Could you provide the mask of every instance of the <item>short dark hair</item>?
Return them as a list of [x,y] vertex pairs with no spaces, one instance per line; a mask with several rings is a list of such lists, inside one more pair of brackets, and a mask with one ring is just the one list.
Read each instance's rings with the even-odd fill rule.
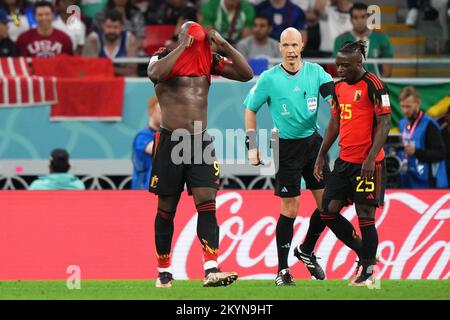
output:
[[33,13],[35,15],[38,8],[47,7],[49,7],[53,13],[54,11],[54,7],[51,2],[45,1],[39,1],[34,4]]
[[259,13],[255,15],[254,20],[258,19],[257,18],[261,19],[265,19],[270,27],[271,26],[273,25],[272,21],[268,16],[264,14]]
[[50,165],[53,172],[58,173],[64,173],[68,172],[70,168],[69,159],[69,153],[64,149],[55,149],[51,151],[50,160]]
[[359,40],[357,41],[348,41],[344,42],[344,43],[339,50],[340,53],[343,53],[350,54],[359,52],[366,60],[366,50],[367,46],[365,42],[366,41]]
[[109,20],[116,22],[118,21],[122,23],[123,25],[123,17],[122,13],[115,9],[107,9],[105,13],[105,17],[104,21]]
[[352,14],[354,10],[363,10],[367,12],[368,8],[368,5],[364,3],[360,3],[356,2],[358,3],[354,3],[350,10],[350,15],[352,18]]

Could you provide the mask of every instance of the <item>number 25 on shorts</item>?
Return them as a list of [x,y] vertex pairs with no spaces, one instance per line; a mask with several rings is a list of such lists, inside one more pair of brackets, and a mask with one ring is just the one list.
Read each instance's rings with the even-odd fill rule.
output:
[[340,118],[343,119],[347,120],[352,118],[352,115],[351,104],[340,104],[341,113]]
[[[358,184],[356,188],[356,192],[373,192],[375,189],[375,185],[373,181],[370,181],[366,179],[361,179],[361,176],[357,176],[355,180],[359,183]],[[364,188],[363,186],[364,184]]]

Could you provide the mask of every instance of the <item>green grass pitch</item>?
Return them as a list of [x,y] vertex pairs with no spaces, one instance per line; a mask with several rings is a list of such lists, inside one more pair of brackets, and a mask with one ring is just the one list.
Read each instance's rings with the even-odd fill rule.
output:
[[200,300],[243,300],[247,299],[258,300],[292,300],[351,299],[450,299],[450,280],[381,280],[380,289],[371,290],[366,287],[348,287],[348,281],[338,280],[315,281],[311,280],[296,280],[297,287],[275,287],[274,282],[266,280],[240,280],[228,287],[208,288],[202,288],[200,280],[184,281],[175,281],[172,288],[168,289],[155,288],[154,281],[96,281],[86,280],[81,282],[81,289],[68,290],[65,281],[0,281],[0,299],[127,299]]

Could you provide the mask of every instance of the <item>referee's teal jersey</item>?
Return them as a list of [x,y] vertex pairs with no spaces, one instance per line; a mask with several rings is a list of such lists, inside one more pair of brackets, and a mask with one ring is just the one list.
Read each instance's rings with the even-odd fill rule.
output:
[[304,61],[301,70],[294,75],[290,74],[279,64],[262,73],[254,87],[250,91],[243,104],[249,109],[256,112],[267,102],[275,126],[279,131],[279,137],[283,139],[297,139],[309,137],[318,129],[317,119],[319,100],[319,94],[326,100],[331,99],[334,86],[332,77],[318,64]]

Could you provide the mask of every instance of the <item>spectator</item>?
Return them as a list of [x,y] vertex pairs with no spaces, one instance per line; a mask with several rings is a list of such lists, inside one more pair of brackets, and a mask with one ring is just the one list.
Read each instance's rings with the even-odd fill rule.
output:
[[35,18],[37,22],[37,27],[29,30],[20,35],[17,41],[17,47],[21,56],[44,58],[56,56],[60,54],[73,54],[73,46],[70,37],[65,33],[57,29],[53,28],[52,24],[54,8],[51,3],[44,1],[40,1],[35,4],[34,10]]
[[0,57],[12,57],[17,55],[17,52],[15,44],[11,40],[8,35],[8,27],[9,19],[6,13],[3,9],[0,9]]
[[81,10],[84,16],[91,20],[95,18],[95,16],[105,8],[108,1],[109,0],[80,0]]
[[448,184],[450,187],[450,106],[449,106],[445,116],[446,123],[441,130],[442,138],[444,142],[446,153],[446,166],[447,172]]
[[[94,31],[89,34],[87,38],[86,44],[83,50],[83,56],[90,57],[107,57],[111,59],[122,57],[135,57],[137,53],[137,48],[136,39],[131,32],[125,30],[124,28],[122,14],[114,9],[106,12],[106,18],[103,23],[102,27],[102,31]],[[137,76],[137,65],[133,64],[122,65],[116,64],[114,66],[115,74],[119,76]]]
[[186,21],[197,21],[197,11],[194,5],[193,5],[187,0],[167,0],[163,1],[158,1],[150,2],[147,8],[145,15],[145,20],[147,25],[177,25],[181,26],[182,23]]
[[411,27],[415,27],[418,21],[419,17],[419,9],[423,12],[423,16],[424,20],[434,20],[438,17],[438,13],[435,8],[431,7],[430,0],[407,0],[407,6],[409,10],[405,22],[407,26]]
[[289,27],[293,27],[297,29],[301,32],[304,45],[307,45],[307,35],[306,30],[307,26],[307,22],[305,14],[301,8],[294,4],[289,0],[267,0],[256,6],[256,12],[259,14],[264,14],[271,18],[273,29],[270,36],[274,39],[278,41],[283,30]]
[[51,152],[49,168],[50,173],[49,175],[41,176],[36,180],[31,183],[29,190],[85,190],[85,187],[82,181],[75,176],[69,173],[68,172],[70,168],[69,159],[69,155],[67,151],[63,149],[55,149]]
[[320,56],[319,50],[320,46],[320,34],[319,17],[314,9],[316,0],[290,0],[295,4],[299,6],[304,12],[306,16],[307,22],[307,35],[308,41],[302,53],[302,57],[316,57]]
[[256,15],[254,20],[253,29],[253,35],[245,38],[239,41],[236,46],[237,50],[241,52],[247,59],[252,58],[262,57],[273,58],[279,58],[280,54],[279,43],[273,39],[269,37],[272,31],[271,19],[266,16],[262,15]]
[[56,0],[56,6],[57,16],[53,22],[53,27],[66,33],[71,38],[73,46],[73,51],[78,54],[81,54],[83,47],[85,43],[85,38],[86,28],[80,17],[67,10],[71,6],[78,4],[78,0]]
[[420,109],[420,98],[418,93],[414,87],[408,86],[401,91],[399,98],[401,107],[404,117],[400,122],[399,126],[403,141],[404,150],[399,152],[399,157],[403,160],[400,177],[400,183],[402,188],[418,188],[422,189],[437,188],[448,188],[448,182],[445,164],[445,150],[437,122]]
[[350,10],[352,6],[351,2],[347,0],[317,0],[314,9],[319,17],[320,35],[321,40],[319,49],[321,57],[331,57],[333,53],[333,48],[335,40],[339,35],[353,29],[350,17]]
[[161,111],[156,95],[149,100],[148,109],[149,122],[147,128],[143,129],[134,137],[132,155],[133,167],[132,184],[131,189],[138,190],[148,190],[149,186],[149,179],[152,167],[152,158],[155,135],[158,130],[159,130],[161,118]]
[[251,29],[253,25],[254,13],[253,7],[245,0],[210,0],[201,7],[201,24],[208,30],[215,28],[226,40],[232,44],[236,44],[239,40],[248,36],[252,33]]
[[[343,44],[347,41],[352,41],[360,40],[365,41],[368,46],[368,58],[393,58],[393,49],[388,37],[380,31],[374,30],[370,30],[367,26],[367,20],[369,16],[367,9],[369,7],[363,3],[355,3],[350,10],[351,22],[353,26],[353,30],[345,33],[337,37],[334,44],[333,56],[335,57]],[[392,72],[392,64],[382,64],[380,72],[383,77],[390,77]],[[371,64],[368,64],[364,66],[367,71],[375,73],[375,65]]]
[[[194,5],[187,0],[167,0],[163,1],[156,1],[149,4],[145,13],[146,25],[176,25],[172,39],[166,39],[168,40],[172,40],[172,44],[166,44],[169,46],[176,46],[179,30],[182,24],[187,21],[197,21],[197,10]],[[146,73],[146,67],[145,69],[145,75]]]
[[96,15],[94,21],[94,29],[101,30],[104,22],[106,18],[106,12],[114,9],[120,12],[124,20],[123,24],[125,30],[131,32],[137,39],[139,48],[141,43],[145,37],[145,21],[144,16],[140,10],[135,6],[133,4],[132,0],[108,0],[107,4],[104,10],[103,10]]
[[0,0],[0,7],[6,11],[9,16],[9,38],[14,42],[16,42],[20,34],[27,31],[31,28],[35,27],[35,20],[32,6],[28,4],[26,0]]

